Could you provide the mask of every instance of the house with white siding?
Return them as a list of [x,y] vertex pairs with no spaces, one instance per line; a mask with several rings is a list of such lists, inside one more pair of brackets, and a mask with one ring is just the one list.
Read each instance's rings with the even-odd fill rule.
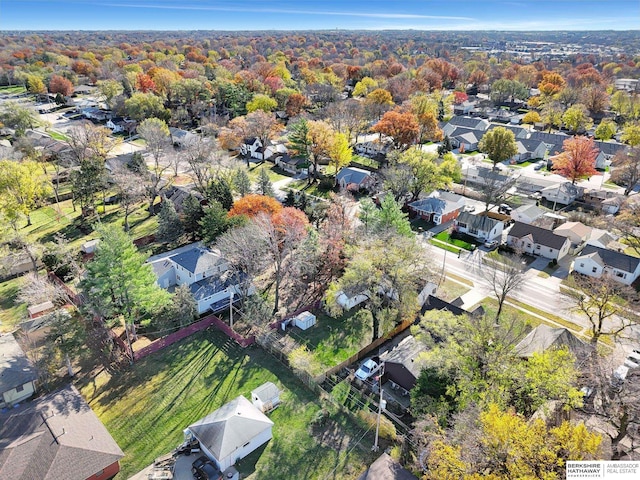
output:
[[29,398],[34,394],[36,387],[35,383],[37,378],[36,371],[13,335],[9,333],[10,334],[0,335],[0,408],[11,407]]
[[569,251],[572,242],[567,238],[556,234],[551,230],[519,222],[515,222],[507,236],[507,244],[513,248],[525,253],[544,257],[553,260],[558,260],[565,256]]
[[469,212],[461,212],[454,221],[454,229],[459,232],[467,234],[482,242],[489,241],[500,238],[503,232],[504,224],[501,220],[495,219],[483,214],[476,215]]
[[606,275],[615,280],[626,285],[631,285],[640,275],[640,258],[624,254],[624,253],[599,247],[592,245],[587,245],[577,257],[574,262],[574,271],[592,277],[599,278]]

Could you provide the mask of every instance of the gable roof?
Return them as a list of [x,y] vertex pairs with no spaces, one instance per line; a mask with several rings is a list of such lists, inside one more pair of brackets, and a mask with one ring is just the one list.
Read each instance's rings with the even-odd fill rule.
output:
[[169,257],[171,261],[181,266],[188,271],[194,274],[205,272],[211,267],[224,261],[220,255],[206,248],[197,246],[181,253]]
[[371,172],[359,168],[353,167],[345,167],[337,174],[336,179],[338,183],[342,181],[346,184],[355,184],[360,185],[363,181],[371,176]]
[[432,310],[438,310],[440,311],[445,310],[457,316],[468,314],[468,312],[463,309],[459,306],[441,299],[430,294],[421,309],[421,314],[423,314],[427,311]]
[[549,247],[558,250],[560,250],[569,239],[560,235],[556,235],[553,231],[536,226],[516,221],[507,235],[516,238],[522,238],[526,236],[531,235],[534,243]]
[[446,124],[460,127],[464,127],[468,129],[480,129],[486,131],[490,124],[487,120],[482,119],[473,117],[465,116],[453,116]]
[[189,285],[190,290],[195,300],[198,301],[203,300],[215,294],[225,291],[228,287],[237,285],[246,279],[247,275],[242,272],[234,272],[231,270],[227,270],[217,275],[211,276],[202,279]]
[[562,194],[571,197],[577,198],[581,196],[584,191],[584,188],[575,185],[570,182],[565,182],[560,184],[552,185],[545,187],[541,190],[541,193],[546,194],[546,193],[551,194],[558,195]]
[[597,242],[605,246],[605,247],[614,241],[613,237],[607,230],[593,228],[590,236],[586,243],[590,244],[590,242]]
[[586,245],[578,258],[594,253],[597,253],[598,255],[607,266],[626,272],[632,273],[636,271],[640,262],[640,258],[624,254],[624,253],[599,247],[592,245]]
[[536,219],[544,214],[544,211],[534,204],[527,205],[523,205],[517,208],[511,213],[513,217],[515,212],[516,215],[525,215],[532,219]]
[[498,127],[501,127],[506,129],[515,134],[516,140],[519,138],[524,138],[524,136],[526,136],[528,132],[525,128],[521,127],[508,125],[498,124],[491,124],[488,129],[488,131],[490,131]]
[[37,378],[36,372],[12,333],[4,335],[0,335],[0,394],[32,381]]
[[551,133],[536,131],[532,131],[529,136],[529,139],[542,141],[546,144],[550,155],[561,153],[563,146],[564,141],[570,138],[568,135],[559,133]]
[[578,358],[583,357],[587,352],[586,345],[578,338],[565,328],[553,328],[544,324],[541,324],[535,328],[522,340],[515,346],[515,351],[519,357],[531,357],[535,353],[541,353],[551,348],[561,348],[565,346]]
[[418,480],[414,475],[392,459],[387,453],[383,453],[357,480]]
[[599,150],[605,155],[609,157],[614,155],[620,151],[628,148],[628,146],[624,144],[615,142],[606,141],[600,141],[596,140],[594,143]]
[[424,345],[417,341],[413,335],[409,335],[391,350],[380,355],[380,359],[385,365],[385,371],[392,380],[407,390],[413,388],[422,368],[421,362],[419,360],[419,354],[425,350]]
[[474,129],[462,127],[457,127],[448,137],[453,138],[460,140],[461,139],[468,143],[477,143],[481,140],[485,133],[485,131],[481,129]]
[[585,239],[590,236],[592,228],[580,222],[567,222],[555,228],[554,233],[565,236],[564,233],[572,233],[576,236],[582,239]]
[[40,398],[17,410],[13,410],[6,414],[0,414],[0,477],[13,479],[74,480],[84,480],[116,462],[125,455],[84,399],[72,385],[61,390]]
[[265,430],[270,428],[275,424],[256,407],[243,396],[239,396],[190,426],[188,428],[193,434],[214,456],[218,460],[222,460],[250,441]]
[[489,231],[494,228],[497,224],[502,222],[500,220],[494,219],[485,215],[478,215],[468,212],[461,212],[455,222],[463,223],[469,228],[474,228],[481,231]]
[[[536,151],[544,142],[539,140],[531,139],[516,139],[516,144],[518,151],[520,154],[529,152],[532,153]],[[543,154],[544,156],[544,151]]]
[[409,204],[409,207],[434,213],[442,213],[451,211],[462,206],[461,201],[465,197],[449,192],[441,192],[436,190],[429,195],[428,197],[417,200]]

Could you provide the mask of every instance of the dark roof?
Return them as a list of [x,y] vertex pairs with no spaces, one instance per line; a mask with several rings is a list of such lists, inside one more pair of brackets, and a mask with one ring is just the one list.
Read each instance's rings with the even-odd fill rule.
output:
[[385,363],[384,371],[388,378],[408,391],[412,389],[416,381],[420,374],[422,367],[418,357],[421,352],[425,351],[425,347],[410,334],[391,350],[380,355],[380,360]]
[[387,453],[383,453],[357,480],[418,480],[415,476],[392,459]]
[[570,241],[565,237],[556,234],[551,230],[528,224],[516,221],[507,235],[512,237],[521,238],[530,235],[532,236],[534,243],[560,250],[565,243],[565,242]]
[[441,311],[444,310],[448,311],[453,314],[458,316],[468,314],[465,310],[451,303],[445,301],[435,296],[429,295],[421,310],[421,314],[423,314],[427,311],[432,310],[437,310]]
[[551,133],[536,131],[530,133],[529,139],[534,140],[538,140],[544,142],[547,146],[550,154],[554,155],[562,151],[564,141],[570,138],[568,135],[556,133]]
[[337,174],[336,179],[339,182],[343,180],[345,184],[354,184],[359,185],[367,178],[371,177],[371,173],[368,171],[354,167],[345,167]]
[[462,139],[468,142],[472,143],[476,143],[480,141],[484,135],[485,131],[481,129],[475,129],[462,127],[457,127],[448,137],[452,138]]
[[593,253],[597,253],[607,266],[626,272],[634,273],[640,263],[640,258],[627,255],[623,253],[591,245],[587,245],[581,252],[580,256],[588,255]]
[[543,142],[535,139],[518,139],[517,138],[516,143],[520,143],[525,148],[527,152],[534,152],[538,147],[539,149],[540,144],[545,142]]
[[544,324],[541,324],[535,328],[522,340],[516,345],[514,349],[517,355],[521,357],[531,357],[535,353],[542,353],[552,348],[559,348],[566,347],[579,359],[584,358],[587,353],[587,347],[582,341],[565,328],[553,328]]
[[516,126],[505,125],[491,124],[488,130],[489,131],[490,131],[498,127],[504,128],[509,130],[513,132],[517,139],[518,135],[522,135],[528,131],[525,128]]
[[621,144],[622,143],[613,142],[595,141],[596,147],[603,153],[608,156],[613,156],[618,152],[627,148],[627,145]]
[[196,274],[206,271],[212,266],[224,261],[220,255],[206,248],[200,247],[195,247],[181,253],[171,256],[170,259],[175,263],[181,266],[189,272]]
[[0,413],[0,476],[7,479],[22,480],[40,479],[47,480],[84,480],[115,463],[125,455],[74,386],[69,386],[59,391],[40,398],[19,409],[14,409],[6,413]]
[[461,212],[455,222],[463,223],[469,228],[473,228],[477,229],[481,231],[489,231],[494,228],[495,225],[502,222],[499,220],[491,218],[485,215],[477,215],[473,213],[467,212]]
[[448,122],[448,124],[460,127],[465,127],[469,129],[476,129],[489,123],[485,120],[481,119],[467,116],[453,116]]
[[12,334],[0,335],[0,394],[30,382],[37,378],[36,372],[20,346]]
[[194,298],[197,301],[203,300],[223,291],[231,286],[237,285],[246,278],[246,274],[240,273],[233,273],[230,269],[218,275],[209,277],[208,277],[192,284],[189,287]]

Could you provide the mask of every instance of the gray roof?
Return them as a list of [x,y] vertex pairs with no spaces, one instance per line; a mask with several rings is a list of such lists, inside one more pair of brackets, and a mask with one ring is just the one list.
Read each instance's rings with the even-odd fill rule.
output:
[[[385,363],[385,371],[393,381],[399,384],[404,388],[408,390],[415,384],[415,380],[419,377],[422,366],[418,358],[420,353],[425,351],[425,347],[410,334],[391,350],[384,353],[380,356],[380,360]],[[400,371],[394,371],[392,367],[392,363],[405,368]]]
[[124,454],[75,387],[69,386],[63,389],[36,400],[25,406],[0,415],[0,476],[7,479],[20,480],[40,479],[45,480],[84,480],[118,461]]
[[522,238],[528,235],[531,235],[534,243],[549,247],[558,250],[562,248],[565,242],[569,241],[566,237],[555,234],[552,230],[550,230],[536,226],[516,221],[507,235],[516,238]]
[[448,122],[449,125],[453,125],[459,127],[464,127],[468,129],[482,129],[483,131],[487,129],[489,125],[489,121],[479,118],[472,117],[466,116],[453,116]]
[[579,256],[585,256],[596,252],[602,260],[607,266],[626,272],[632,273],[636,271],[640,262],[640,258],[627,255],[623,253],[591,245],[586,245]]
[[393,460],[387,453],[383,453],[357,480],[418,480],[412,473],[405,469],[398,463]]
[[498,127],[504,128],[511,131],[515,136],[516,138],[521,137],[522,137],[528,133],[526,129],[522,127],[506,125],[498,124],[491,124],[488,130],[489,131],[490,131]]
[[196,246],[196,247],[170,257],[172,261],[181,266],[191,273],[198,274],[206,271],[211,267],[219,263],[224,262],[224,259],[218,254],[206,248]]
[[251,391],[252,396],[256,395],[255,396],[262,401],[269,401],[276,397],[280,394],[280,391],[276,385],[272,382],[266,382],[259,387]]
[[562,150],[564,141],[572,137],[565,134],[557,133],[549,133],[543,132],[535,131],[530,133],[529,139],[534,140],[538,140],[543,142],[547,145],[550,155],[554,155],[560,153]]
[[537,218],[543,215],[544,211],[534,204],[530,204],[528,205],[523,205],[519,207],[513,211],[514,213],[516,212],[521,215],[526,215],[533,219]]
[[620,143],[607,141],[608,142],[600,141],[595,141],[595,145],[601,152],[607,156],[611,156],[615,155],[618,151],[624,150],[628,148],[628,146]]
[[205,278],[199,281],[192,283],[189,287],[194,299],[197,301],[203,300],[211,296],[221,292],[232,286],[237,285],[246,278],[246,274],[242,273],[235,273],[230,270],[228,270],[217,275]]
[[337,182],[344,181],[345,184],[355,184],[359,185],[367,178],[371,177],[371,172],[359,168],[351,167],[345,167],[337,174],[336,178]]
[[452,207],[456,205],[463,197],[454,193],[448,192],[433,191],[428,197],[417,200],[409,204],[410,207],[423,211],[435,213],[442,213],[450,210],[446,208],[448,203]]
[[[518,149],[519,153],[531,152],[532,153],[537,149],[538,149],[543,142],[539,140],[531,139],[517,139],[516,142]],[[544,151],[543,154],[544,156]]]
[[0,394],[7,391],[30,382],[37,378],[36,372],[33,366],[12,334],[0,335]]
[[481,129],[474,129],[462,127],[458,127],[448,136],[451,138],[462,139],[467,142],[472,143],[477,143],[481,140],[485,133],[485,131]]
[[515,347],[515,352],[522,357],[531,357],[535,353],[541,353],[551,348],[561,348],[565,346],[577,357],[583,357],[587,352],[586,345],[578,338],[565,328],[553,328],[544,324],[541,324],[535,328],[521,341]]
[[474,228],[480,231],[489,231],[494,228],[494,226],[502,222],[484,215],[477,215],[473,213],[467,212],[461,212],[458,217],[456,221],[459,223],[463,223],[469,228]]
[[267,429],[273,427],[273,422],[256,407],[243,396],[239,396],[221,407],[212,413],[188,427],[193,434],[214,456],[219,461],[227,457]]

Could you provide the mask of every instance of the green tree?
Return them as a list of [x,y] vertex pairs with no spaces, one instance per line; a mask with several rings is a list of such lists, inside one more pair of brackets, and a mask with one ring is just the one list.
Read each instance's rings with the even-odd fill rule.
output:
[[593,124],[593,120],[589,117],[587,108],[581,104],[575,104],[567,109],[562,116],[562,121],[564,124],[570,131],[575,133],[582,130],[588,130]]
[[336,133],[329,151],[329,165],[333,167],[336,174],[343,167],[349,164],[352,158],[352,149],[350,146],[346,135],[342,133]]
[[246,170],[242,168],[238,168],[234,174],[233,183],[235,191],[242,197],[243,197],[251,192],[251,182]]
[[73,196],[74,209],[77,202],[80,205],[83,217],[92,213],[95,206],[95,200],[96,194],[104,189],[107,181],[105,165],[103,159],[95,157],[90,157],[82,160],[80,164],[80,168],[72,173],[70,177]]
[[145,262],[145,256],[137,250],[130,236],[118,227],[111,225],[100,225],[95,229],[100,239],[93,258],[86,266],[86,276],[79,284],[93,311],[112,321],[122,318],[127,328],[127,337],[130,342],[130,335],[135,322],[145,317],[149,317],[159,309],[168,304],[170,297],[169,293],[159,287],[156,282],[156,277],[150,264]]
[[15,130],[18,137],[23,136],[25,132],[28,128],[33,128],[37,124],[35,115],[31,110],[20,105],[14,102],[6,102],[4,105],[0,114],[0,121],[7,127]]
[[106,80],[102,80],[97,82],[98,90],[105,100],[105,102],[109,108],[113,108],[113,102],[114,98],[123,93],[123,88],[122,83],[112,79],[108,79]]
[[269,96],[262,94],[256,94],[246,105],[246,109],[249,114],[258,110],[261,110],[268,113],[274,111],[277,107],[277,101]]
[[408,218],[408,214],[403,212],[399,203],[395,201],[391,195],[386,195],[381,202],[381,208],[375,211],[374,222],[374,232],[384,235],[398,235],[404,237],[412,237],[413,233]]
[[409,192],[412,194],[411,201],[416,201],[422,192],[429,192],[433,190],[448,187],[454,182],[459,181],[461,173],[459,164],[454,156],[447,156],[440,162],[437,161],[437,154],[425,152],[419,148],[413,147],[399,154],[398,163],[408,166],[412,174],[412,178],[408,186]]
[[269,177],[268,173],[264,167],[262,167],[259,172],[259,175],[257,181],[256,192],[261,195],[269,196],[273,197],[275,195],[272,183]]
[[170,200],[164,198],[158,216],[158,227],[156,235],[157,240],[162,243],[170,243],[176,241],[183,233],[183,227],[174,205]]
[[199,237],[200,227],[200,221],[204,215],[204,211],[199,199],[194,194],[189,194],[183,203],[183,210],[181,219],[184,231],[193,239]]
[[51,319],[48,324],[49,330],[45,338],[46,344],[53,349],[56,355],[63,357],[70,377],[74,376],[72,364],[72,360],[78,357],[83,351],[86,345],[86,337],[87,335],[86,326],[81,316],[76,312],[70,315],[65,310],[58,310],[51,315]]
[[233,204],[233,197],[230,180],[223,176],[219,175],[210,181],[205,192],[205,198],[209,201],[218,201],[226,211],[230,210]]
[[491,100],[497,103],[513,102],[515,100],[526,100],[529,96],[529,88],[517,80],[499,79],[494,82],[491,86]]
[[161,98],[152,93],[146,93],[136,92],[124,102],[125,111],[129,117],[140,122],[146,119],[152,118],[156,118],[167,121],[172,117],[169,110],[165,108]]
[[25,215],[27,219],[27,225],[31,225],[30,213],[40,201],[52,192],[52,186],[50,180],[43,174],[42,170],[36,162],[30,161],[19,162],[3,159],[0,163],[0,212],[17,232],[17,222],[21,215]]
[[640,124],[635,124],[629,123],[624,126],[623,131],[621,138],[622,142],[626,143],[633,147],[640,146]]
[[176,288],[172,297],[172,308],[175,318],[178,319],[180,326],[185,326],[193,322],[198,316],[197,304],[189,288],[185,283]]
[[513,156],[517,154],[517,148],[514,133],[503,127],[496,127],[496,128],[487,132],[482,138],[479,144],[480,151],[487,154],[493,163],[494,167],[498,164],[513,157]]
[[615,134],[617,130],[617,127],[614,121],[608,120],[603,120],[598,126],[595,131],[595,137],[600,140],[606,141],[611,139]]
[[218,201],[212,200],[204,210],[204,214],[199,223],[200,225],[200,233],[201,237],[206,244],[213,244],[219,236],[226,232],[231,226],[239,222],[242,217],[236,216],[234,217],[230,217],[226,214],[228,213]]

